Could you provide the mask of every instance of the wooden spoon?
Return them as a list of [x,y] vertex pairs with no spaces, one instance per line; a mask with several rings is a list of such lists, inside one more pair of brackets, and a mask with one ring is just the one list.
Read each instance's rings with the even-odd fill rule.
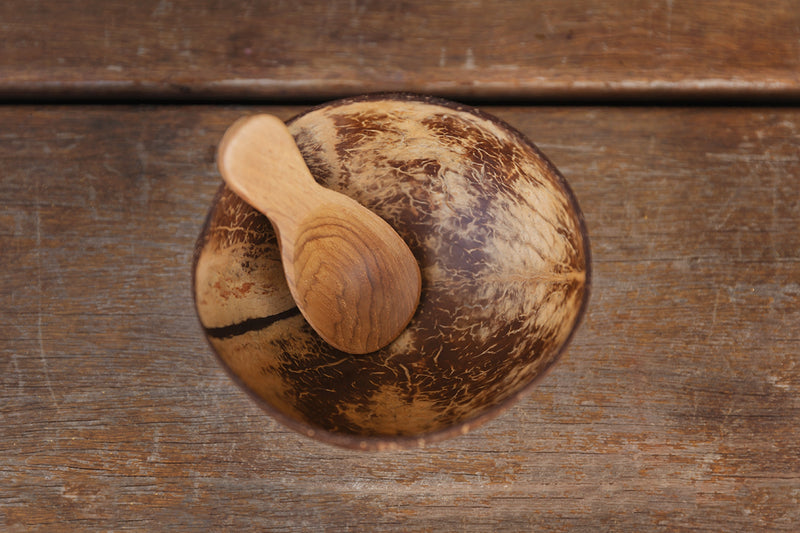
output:
[[285,274],[289,289],[302,314],[323,339],[338,349],[352,354],[362,354],[377,350],[394,340],[408,324],[420,300],[421,276],[417,262],[406,244],[387,222],[351,198],[321,186],[314,180],[290,132],[281,120],[271,115],[256,115],[240,119],[227,130],[219,146],[218,165],[226,185],[246,202],[267,216],[276,230]]

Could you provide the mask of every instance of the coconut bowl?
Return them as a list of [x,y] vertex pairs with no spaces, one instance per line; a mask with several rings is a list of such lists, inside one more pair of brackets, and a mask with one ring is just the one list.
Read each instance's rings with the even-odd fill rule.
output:
[[304,435],[346,448],[374,450],[416,447],[464,433],[495,416],[524,396],[558,359],[578,325],[589,296],[590,247],[579,205],[563,176],[533,144],[511,126],[477,109],[439,99],[399,93],[350,98],[315,107],[287,122],[314,178],[322,185],[348,195],[385,219],[409,245],[423,273],[420,305],[404,333],[383,349],[362,356],[344,353],[327,344],[310,327],[297,309],[284,279],[276,235],[268,219],[221,185],[197,242],[193,268],[193,288],[198,316],[211,347],[229,372],[272,417]]

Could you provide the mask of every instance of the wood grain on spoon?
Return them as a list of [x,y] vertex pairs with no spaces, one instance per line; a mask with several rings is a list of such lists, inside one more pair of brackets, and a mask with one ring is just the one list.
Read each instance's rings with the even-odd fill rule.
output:
[[272,115],[256,115],[240,119],[227,130],[219,146],[218,166],[226,184],[239,196],[270,219],[278,235],[283,265],[289,288],[302,314],[323,339],[338,349],[349,353],[360,354],[377,350],[394,340],[408,324],[419,302],[421,278],[417,262],[406,244],[388,223],[349,197],[321,186],[312,177],[293,138],[282,121]]

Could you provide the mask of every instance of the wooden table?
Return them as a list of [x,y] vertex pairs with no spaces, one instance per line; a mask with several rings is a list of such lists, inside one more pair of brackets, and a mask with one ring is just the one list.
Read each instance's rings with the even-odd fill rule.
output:
[[[0,6],[0,332],[0,529],[7,531],[111,530],[440,531],[650,531],[655,530],[796,531],[800,522],[800,108],[800,3],[793,1],[705,3],[675,2],[358,2],[28,2],[9,0]],[[191,250],[220,179],[215,169],[214,150],[223,130],[238,116],[258,109],[288,118],[314,101],[375,90],[413,90],[474,102],[527,134],[565,173],[585,212],[593,250],[593,290],[588,313],[563,359],[526,399],[480,429],[422,450],[378,453],[349,452],[300,436],[273,421],[231,380],[206,344],[193,308],[190,278]]]

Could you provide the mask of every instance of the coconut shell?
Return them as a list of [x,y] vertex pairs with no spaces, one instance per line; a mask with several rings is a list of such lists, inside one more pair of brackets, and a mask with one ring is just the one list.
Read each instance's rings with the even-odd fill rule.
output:
[[228,370],[273,416],[294,429],[333,444],[370,449],[415,446],[459,434],[496,415],[524,393],[557,359],[578,323],[588,297],[589,247],[580,209],[564,178],[530,141],[507,124],[473,108],[438,99],[405,95],[374,95],[333,102],[307,111],[287,123],[316,181],[353,198],[385,219],[409,245],[422,272],[422,292],[418,309],[405,331],[390,346],[366,355],[345,354],[326,344],[307,324],[296,307],[285,282],[275,233],[268,220],[223,186],[218,191],[196,246],[193,280],[197,312],[210,344]]

